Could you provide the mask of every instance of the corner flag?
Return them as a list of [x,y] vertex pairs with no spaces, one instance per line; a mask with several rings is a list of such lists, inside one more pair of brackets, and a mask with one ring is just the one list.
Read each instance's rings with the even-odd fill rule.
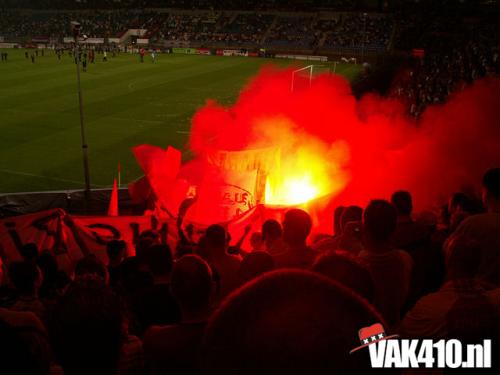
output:
[[118,216],[118,190],[116,178],[114,180],[113,189],[111,195],[111,197],[108,209],[108,216]]

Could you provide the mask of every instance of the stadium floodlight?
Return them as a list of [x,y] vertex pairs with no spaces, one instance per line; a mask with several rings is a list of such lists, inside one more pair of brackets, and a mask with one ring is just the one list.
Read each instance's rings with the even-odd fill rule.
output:
[[81,24],[75,21],[72,21],[71,24],[74,40],[74,55],[76,63],[77,75],[77,82],[79,102],[80,121],[81,139],[83,159],[84,174],[85,182],[85,200],[87,204],[89,202],[90,194],[90,178],[88,156],[88,147],[86,139],[84,120],[83,103],[83,98],[81,86],[80,69],[80,40]]

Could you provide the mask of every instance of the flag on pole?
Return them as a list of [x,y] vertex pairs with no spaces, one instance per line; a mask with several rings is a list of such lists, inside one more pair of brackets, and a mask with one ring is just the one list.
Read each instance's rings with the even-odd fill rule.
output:
[[114,180],[113,189],[111,195],[111,197],[108,210],[108,216],[118,216],[118,190],[116,178]]

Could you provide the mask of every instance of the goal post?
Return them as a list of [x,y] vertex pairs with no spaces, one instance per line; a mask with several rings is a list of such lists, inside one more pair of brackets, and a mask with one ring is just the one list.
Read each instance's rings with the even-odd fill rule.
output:
[[308,74],[309,86],[311,85],[313,74],[314,65],[310,65],[293,71],[292,73],[291,86],[291,90],[293,93],[295,86],[295,79],[296,75],[302,72],[306,72],[304,73]]
[[302,68],[297,69],[292,72],[291,83],[291,92],[299,88],[298,82],[300,81],[303,88],[305,83],[310,87],[312,83],[313,77],[323,74],[330,74],[335,73],[336,66],[334,66],[332,70],[332,64],[321,64],[317,65],[309,65]]

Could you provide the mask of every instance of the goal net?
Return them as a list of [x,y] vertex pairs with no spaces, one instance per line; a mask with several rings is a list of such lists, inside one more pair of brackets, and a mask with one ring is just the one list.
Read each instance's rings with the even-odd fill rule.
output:
[[296,91],[301,89],[310,87],[314,77],[326,73],[335,73],[331,64],[325,64],[323,65],[309,65],[299,69],[297,69],[292,72],[291,83],[291,92]]

